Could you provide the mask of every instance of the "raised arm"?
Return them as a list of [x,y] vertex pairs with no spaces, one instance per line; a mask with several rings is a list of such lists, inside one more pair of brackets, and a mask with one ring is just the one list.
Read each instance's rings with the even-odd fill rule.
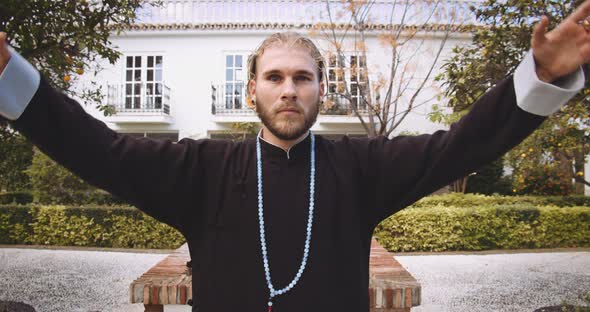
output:
[[117,133],[108,128],[105,124],[86,113],[77,102],[51,87],[49,83],[25,60],[18,53],[11,51],[5,41],[6,34],[1,33],[0,38],[0,114],[11,121],[11,125],[52,158],[88,182],[130,202],[152,216],[177,228],[186,233],[185,224],[198,217],[199,212],[195,204],[200,189],[198,180],[202,146],[209,142],[203,141],[183,140],[176,144],[170,141],[159,141],[148,139],[139,139]]
[[526,138],[531,133],[550,115],[556,111],[583,88],[585,79],[580,66],[590,61],[590,22],[585,22],[590,10],[590,0],[583,4],[557,28],[547,33],[548,19],[544,16],[532,35],[532,49],[525,57],[513,76],[500,82],[475,103],[470,113],[450,127],[449,131],[438,131],[433,134],[413,137],[399,137],[389,140],[383,138],[372,140],[365,151],[367,163],[374,164],[368,176],[373,177],[377,210],[374,221],[378,222],[426,195],[496,159]]

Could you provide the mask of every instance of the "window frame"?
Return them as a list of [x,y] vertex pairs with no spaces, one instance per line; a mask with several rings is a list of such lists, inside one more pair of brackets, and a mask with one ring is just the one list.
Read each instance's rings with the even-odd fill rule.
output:
[[[234,109],[239,110],[247,108],[246,103],[246,84],[248,83],[247,68],[248,52],[244,51],[225,51],[223,54],[223,77],[222,81],[223,95],[223,106],[227,109]],[[236,61],[239,56],[241,59],[241,65],[239,68]],[[228,71],[231,71],[232,80],[228,79]],[[228,63],[228,57],[232,57],[231,67]],[[242,73],[237,74],[238,70]]]
[[[164,89],[165,61],[166,57],[164,53],[156,52],[151,52],[137,53],[129,52],[124,54],[122,75],[123,87],[123,107],[127,110],[138,110],[151,109],[160,110],[164,108]],[[128,58],[132,58],[131,67],[129,67]],[[162,59],[159,68],[157,63],[158,58]],[[135,80],[128,80],[129,76],[128,71],[131,71],[131,78]],[[152,66],[149,66],[149,61],[152,57]],[[137,64],[138,57],[140,61],[139,67]],[[137,80],[137,72],[139,72],[139,80]],[[148,80],[150,73],[152,77]]]
[[[328,94],[345,94],[345,90],[344,86],[346,86],[351,97],[350,105],[356,104],[357,109],[362,110],[366,109],[365,103],[363,103],[362,98],[366,93],[367,81],[358,80],[363,78],[368,74],[364,74],[363,66],[366,67],[366,58],[364,58],[358,53],[346,52],[341,55],[338,55],[334,53],[327,56],[325,61],[326,67],[327,90]],[[343,73],[338,73],[342,67]],[[340,66],[338,66],[344,62],[344,66]],[[353,63],[357,65],[353,68]]]

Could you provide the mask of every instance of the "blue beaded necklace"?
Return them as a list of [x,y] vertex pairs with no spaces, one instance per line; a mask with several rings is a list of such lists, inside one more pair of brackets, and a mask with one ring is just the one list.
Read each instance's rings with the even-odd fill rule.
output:
[[315,182],[315,136],[310,131],[311,143],[311,161],[310,184],[309,213],[307,227],[307,231],[303,258],[297,274],[287,286],[276,291],[271,281],[270,268],[267,253],[267,249],[265,237],[263,206],[262,162],[260,139],[261,138],[257,137],[256,148],[257,156],[258,202],[258,211],[260,231],[260,239],[264,266],[267,285],[270,292],[268,304],[268,312],[272,312],[273,297],[286,293],[294,287],[300,279],[306,265],[308,258],[311,238],[313,218]]

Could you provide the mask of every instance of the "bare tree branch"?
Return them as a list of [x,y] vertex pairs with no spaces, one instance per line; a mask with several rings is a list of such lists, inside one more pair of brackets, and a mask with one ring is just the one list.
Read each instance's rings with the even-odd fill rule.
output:
[[[414,9],[416,2],[405,0],[393,0],[390,4],[370,0],[365,2],[350,0],[337,2],[325,0],[329,22],[329,30],[323,33],[332,46],[335,57],[330,60],[332,70],[336,70],[336,77],[332,76],[332,83],[328,82],[329,93],[348,103],[353,115],[357,117],[369,136],[380,135],[391,135],[402,123],[413,109],[431,102],[435,96],[429,96],[427,101],[418,100],[422,94],[431,90],[427,85],[431,81],[449,37],[451,27],[447,27],[444,33],[434,32],[430,38],[426,31],[430,28],[442,0],[437,0],[429,3],[430,11],[424,12]],[[391,4],[391,10],[386,18],[390,26],[388,31],[380,34],[380,40],[384,39],[390,54],[386,76],[369,75],[369,63],[367,47],[369,25],[372,19],[371,11],[383,8]],[[332,7],[340,4],[344,4],[342,9],[350,24],[341,28],[336,22]],[[422,65],[412,68],[414,61],[421,58],[423,64],[425,51],[429,51],[428,62],[430,62],[426,68]],[[435,48],[430,46],[430,41],[440,41]],[[418,71],[423,78],[415,79]],[[397,14],[399,9],[404,10]]]

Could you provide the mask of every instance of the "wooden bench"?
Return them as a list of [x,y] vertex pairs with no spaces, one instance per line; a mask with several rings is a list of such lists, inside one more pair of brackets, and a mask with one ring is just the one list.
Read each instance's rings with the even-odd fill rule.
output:
[[[190,259],[187,243],[151,268],[140,277],[130,284],[130,303],[143,303],[146,312],[163,312],[165,304],[170,306],[165,309],[170,311],[173,305],[187,305],[192,299],[192,275],[187,263]],[[421,286],[394,258],[392,254],[388,252],[373,238],[371,247],[370,262],[370,279],[369,286],[370,312],[409,312],[411,307],[420,305],[421,293]]]

